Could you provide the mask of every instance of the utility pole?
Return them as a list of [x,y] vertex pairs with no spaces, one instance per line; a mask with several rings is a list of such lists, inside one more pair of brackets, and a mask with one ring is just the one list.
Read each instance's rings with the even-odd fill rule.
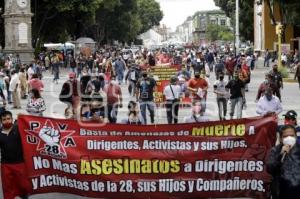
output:
[[239,0],[236,0],[236,26],[235,31],[236,35],[235,36],[236,40],[235,38],[236,42],[236,53],[239,53],[239,47],[240,43],[239,34]]

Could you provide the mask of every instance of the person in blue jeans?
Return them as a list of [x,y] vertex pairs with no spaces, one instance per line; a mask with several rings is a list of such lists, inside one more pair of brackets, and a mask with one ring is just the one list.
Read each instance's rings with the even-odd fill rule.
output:
[[136,100],[139,101],[140,105],[141,114],[143,119],[143,124],[147,124],[147,119],[146,110],[147,108],[150,114],[151,123],[154,124],[155,106],[155,104],[153,94],[154,89],[156,85],[156,81],[151,77],[150,78],[147,72],[144,72],[143,71],[142,76],[137,83],[136,96]]

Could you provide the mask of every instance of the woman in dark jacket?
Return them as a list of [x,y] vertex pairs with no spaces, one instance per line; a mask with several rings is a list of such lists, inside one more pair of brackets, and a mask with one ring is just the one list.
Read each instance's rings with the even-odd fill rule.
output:
[[267,163],[267,171],[271,174],[273,178],[271,186],[272,198],[287,199],[298,199],[300,195],[300,145],[296,141],[296,129],[291,125],[287,125],[281,128],[281,143],[278,145],[272,148]]

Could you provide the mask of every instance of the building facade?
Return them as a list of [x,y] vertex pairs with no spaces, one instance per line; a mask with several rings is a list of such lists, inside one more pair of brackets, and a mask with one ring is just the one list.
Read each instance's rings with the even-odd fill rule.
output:
[[[271,50],[272,51],[276,51],[277,49],[278,38],[275,30],[276,24],[273,24],[271,19],[270,17],[270,13],[269,8],[266,1],[264,0],[254,0],[254,47],[255,51],[259,51],[263,52],[267,49]],[[285,33],[285,46],[289,46],[292,51],[294,48],[294,41],[293,41],[296,36],[294,31],[296,27],[289,25],[287,25]],[[271,9],[273,10],[274,16],[277,24],[278,23],[280,22],[280,13],[278,4],[274,4]]]
[[193,26],[192,33],[193,43],[197,44],[198,45],[204,45],[208,43],[206,35],[206,32],[208,25],[213,24],[223,26],[231,27],[230,18],[226,16],[225,12],[224,12],[220,10],[213,10],[209,11],[206,11],[196,12],[193,17]]

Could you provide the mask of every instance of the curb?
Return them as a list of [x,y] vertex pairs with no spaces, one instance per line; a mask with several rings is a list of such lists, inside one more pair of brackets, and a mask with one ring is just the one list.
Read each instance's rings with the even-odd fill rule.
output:
[[290,83],[297,83],[298,81],[291,78],[283,78],[283,82]]

